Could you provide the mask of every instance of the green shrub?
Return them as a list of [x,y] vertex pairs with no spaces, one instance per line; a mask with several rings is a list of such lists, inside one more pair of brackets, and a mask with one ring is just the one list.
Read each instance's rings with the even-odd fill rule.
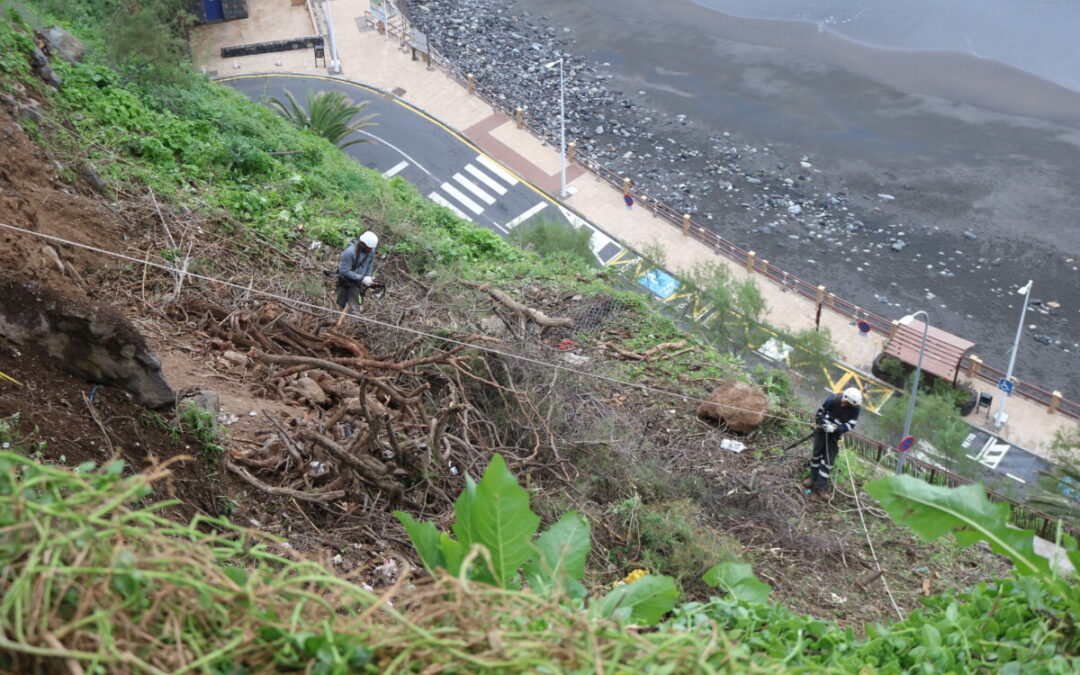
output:
[[544,259],[559,255],[569,255],[592,267],[599,267],[599,263],[590,247],[591,231],[587,228],[577,229],[565,223],[552,220],[542,216],[536,216],[512,229],[507,239],[526,250],[534,252]]
[[616,516],[628,543],[614,552],[620,555],[615,565],[625,568],[637,566],[676,578],[684,587],[697,584],[704,570],[719,562],[731,562],[739,560],[736,551],[741,549],[741,545],[704,524],[706,520],[700,506],[689,498],[647,505],[636,495],[611,506],[608,510]]

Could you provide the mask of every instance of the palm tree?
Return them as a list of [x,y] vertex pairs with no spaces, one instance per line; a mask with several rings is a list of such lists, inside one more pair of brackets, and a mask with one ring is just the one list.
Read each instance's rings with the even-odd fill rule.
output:
[[367,138],[361,137],[345,142],[341,142],[351,134],[357,131],[375,125],[371,121],[376,114],[370,114],[353,121],[354,117],[362,112],[370,102],[368,101],[356,104],[343,93],[335,91],[308,92],[306,110],[288,89],[284,91],[290,105],[289,108],[276,98],[270,98],[267,104],[272,110],[302,130],[309,130],[343,149],[357,143],[372,142]]

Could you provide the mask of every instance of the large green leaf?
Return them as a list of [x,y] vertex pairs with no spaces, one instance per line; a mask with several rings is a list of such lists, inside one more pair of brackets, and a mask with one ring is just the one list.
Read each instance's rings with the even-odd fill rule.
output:
[[446,566],[446,562],[440,547],[440,534],[432,522],[422,522],[416,520],[406,512],[397,511],[393,513],[403,525],[428,572],[433,573],[435,569]]
[[736,598],[744,601],[765,604],[771,591],[771,587],[757,579],[752,570],[751,566],[747,564],[729,562],[716,565],[707,571],[703,578],[704,582],[711,586],[719,588]]
[[673,578],[666,576],[649,574],[632,583],[618,586],[609,592],[602,600],[601,611],[603,616],[617,620],[628,620],[640,625],[650,625],[656,623],[674,606],[678,593]]
[[540,518],[530,510],[528,493],[522,489],[508,469],[502,456],[494,455],[481,481],[475,485],[470,480],[455,505],[456,519],[453,530],[466,549],[477,543],[486,547],[491,559],[490,573],[496,585],[509,587],[521,565],[532,556],[531,541],[537,530]]
[[540,593],[553,594],[561,591],[569,593],[573,597],[584,597],[584,588],[577,582],[584,576],[586,560],[591,547],[589,525],[582,517],[572,512],[565,515],[534,542],[537,554],[526,566],[525,572],[531,588]]
[[445,568],[450,575],[458,576],[461,572],[461,566],[468,550],[462,543],[454,540],[447,533],[440,533],[439,542],[439,547],[445,564]]
[[867,492],[876,498],[896,522],[910,526],[919,536],[930,541],[952,532],[962,547],[980,540],[986,540],[994,552],[1008,556],[1014,563],[1017,572],[1024,574],[1049,574],[1049,562],[1033,550],[1033,531],[1013,529],[1008,526],[1009,505],[1002,503],[992,504],[986,497],[981,485],[975,484],[952,488],[933,486],[910,476],[903,475],[880,478],[866,485]]

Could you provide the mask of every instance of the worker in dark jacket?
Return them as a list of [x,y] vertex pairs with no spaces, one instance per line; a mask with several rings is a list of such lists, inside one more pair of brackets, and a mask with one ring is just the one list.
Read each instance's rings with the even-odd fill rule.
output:
[[374,282],[372,275],[374,267],[375,251],[379,240],[377,235],[370,231],[366,231],[342,252],[338,269],[337,282],[337,307],[342,310],[342,316],[338,323],[340,324],[346,313],[359,314],[361,307],[363,290],[371,286]]
[[838,443],[841,436],[854,428],[860,414],[862,399],[862,392],[854,387],[849,387],[840,394],[831,395],[824,400],[815,416],[814,446],[811,461],[811,475],[803,483],[804,487],[822,494],[827,488],[838,452]]

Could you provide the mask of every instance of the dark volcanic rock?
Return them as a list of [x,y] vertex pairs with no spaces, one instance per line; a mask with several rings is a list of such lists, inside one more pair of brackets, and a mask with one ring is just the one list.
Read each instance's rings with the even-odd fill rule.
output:
[[20,346],[33,346],[49,354],[65,369],[92,382],[118,386],[132,393],[141,404],[154,409],[170,405],[176,400],[174,393],[162,375],[160,361],[149,350],[142,336],[129,321],[109,306],[76,297],[35,282],[28,283],[6,277],[0,279],[0,334]]

